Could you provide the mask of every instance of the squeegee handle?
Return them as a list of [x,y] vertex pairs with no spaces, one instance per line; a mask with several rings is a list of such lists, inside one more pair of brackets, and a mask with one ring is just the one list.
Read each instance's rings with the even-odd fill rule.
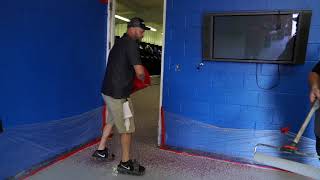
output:
[[293,143],[298,144],[298,143],[300,140],[300,139],[309,123],[312,117],[315,112],[319,107],[319,101],[317,98],[316,100],[313,104],[312,107],[309,112],[306,118],[305,118],[304,122],[296,136],[294,140],[293,139]]

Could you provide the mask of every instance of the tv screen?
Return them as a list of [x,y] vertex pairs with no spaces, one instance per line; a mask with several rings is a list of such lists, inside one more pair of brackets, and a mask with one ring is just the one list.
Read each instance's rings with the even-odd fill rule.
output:
[[208,60],[246,62],[271,63],[301,64],[304,63],[308,38],[311,15],[311,11],[294,11],[290,12],[286,11],[279,11],[275,12],[261,12],[217,14],[208,14],[204,16],[203,37],[203,59]]

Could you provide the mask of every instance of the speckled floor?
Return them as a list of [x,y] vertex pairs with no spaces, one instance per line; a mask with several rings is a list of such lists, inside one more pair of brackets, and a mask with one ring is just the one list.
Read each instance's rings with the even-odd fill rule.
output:
[[134,109],[136,116],[136,125],[137,131],[134,137],[134,142],[132,146],[133,151],[132,156],[140,161],[146,168],[146,174],[141,177],[132,176],[117,174],[113,170],[119,162],[120,146],[119,137],[116,133],[112,141],[112,149],[116,156],[116,160],[112,162],[103,162],[97,161],[91,158],[92,152],[96,149],[97,145],[91,147],[83,150],[78,153],[43,170],[28,179],[35,180],[71,180],[75,179],[80,180],[94,179],[113,180],[135,179],[144,180],[165,180],[193,179],[240,180],[247,180],[251,179],[258,180],[272,180],[288,179],[292,180],[309,179],[295,174],[266,169],[262,169],[248,166],[200,157],[196,157],[186,156],[167,151],[161,150],[157,147],[157,133],[159,93],[159,85],[154,85],[144,90],[133,95]]

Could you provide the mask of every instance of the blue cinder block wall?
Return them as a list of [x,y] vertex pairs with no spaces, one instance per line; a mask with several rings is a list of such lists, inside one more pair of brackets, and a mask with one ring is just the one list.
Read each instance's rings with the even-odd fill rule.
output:
[[20,0],[16,1],[6,0],[1,0],[0,5],[0,108],[0,118],[3,120],[4,128],[11,128],[20,125],[59,119],[76,115],[89,111],[102,105],[100,94],[100,87],[105,69],[106,29],[107,25],[106,10],[106,4],[102,4],[97,0],[92,1],[86,0],[75,1],[67,0],[50,1],[48,0],[34,0],[28,1]]
[[[100,92],[100,88],[106,65],[107,4],[103,4],[98,0],[53,0],[32,0],[28,1],[20,0],[15,1],[9,0],[0,0],[0,7],[0,118],[4,124],[4,132],[0,134],[0,179],[14,176],[22,172],[27,172],[30,168],[51,160],[62,154],[99,136],[102,122],[102,102]],[[10,161],[18,163],[7,163]]]
[[[277,130],[283,127],[290,127],[292,132],[296,132],[304,119],[310,107],[308,96],[309,91],[307,82],[308,74],[320,57],[320,0],[223,0],[204,0],[200,2],[188,0],[183,1],[173,0],[167,0],[165,52],[163,106],[167,114],[172,114],[181,119],[190,119],[196,122],[227,128],[257,130]],[[239,63],[225,62],[204,62],[204,66],[199,71],[195,68],[202,60],[201,33],[203,13],[214,12],[277,10],[296,10],[307,9],[312,10],[312,21],[310,30],[305,65],[279,65],[280,78],[279,80],[278,65],[270,64]],[[190,148],[200,141],[208,141],[197,148],[199,150],[215,149],[216,145],[209,139],[214,139],[214,134],[207,134],[203,136],[197,134],[196,127],[192,127],[195,132],[185,131],[174,122],[172,116],[166,115],[165,122],[167,131],[166,138],[167,145]],[[305,135],[314,139],[312,122]],[[274,89],[266,90],[275,84],[279,84]]]

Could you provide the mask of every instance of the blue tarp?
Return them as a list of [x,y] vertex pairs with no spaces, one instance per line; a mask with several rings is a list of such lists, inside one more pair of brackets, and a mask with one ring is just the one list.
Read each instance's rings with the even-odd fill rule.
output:
[[25,125],[5,130],[4,133],[0,134],[0,180],[12,176],[14,176],[23,171],[30,169],[31,167],[53,158],[78,146],[96,138],[101,135],[102,119],[102,108],[98,108],[80,115],[58,120],[55,120],[44,123],[40,123]]
[[[295,136],[295,134],[291,132],[283,134],[278,130],[261,130],[247,129],[223,128],[195,120],[175,113],[165,112],[165,126],[166,130],[165,139],[166,145],[178,149],[204,152],[210,155],[210,153],[217,155],[236,161],[240,160],[245,163],[258,164],[253,159],[254,147],[259,143],[271,145],[278,147],[289,144]],[[271,156],[279,157],[307,164],[320,168],[320,161],[316,158],[305,157],[289,154],[284,154],[277,150],[262,147],[257,150]],[[315,140],[306,137],[302,137],[299,144],[299,151],[306,152],[316,155],[315,144]]]

